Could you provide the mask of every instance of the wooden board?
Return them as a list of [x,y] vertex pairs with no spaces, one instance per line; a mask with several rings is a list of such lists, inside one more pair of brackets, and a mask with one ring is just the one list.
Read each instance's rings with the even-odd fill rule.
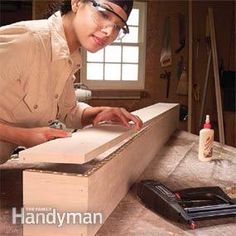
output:
[[[177,127],[179,115],[179,110],[178,106],[174,106],[156,119],[152,120],[144,130],[137,135],[130,139],[114,153],[101,162],[84,174],[56,172],[55,171],[25,170],[23,173],[23,203],[25,208],[50,208],[55,209],[59,212],[101,212],[103,215],[103,222],[104,222],[128,191],[130,187],[136,180],[155,156],[158,151],[169,138]],[[24,224],[24,236],[33,236],[54,235],[61,236],[68,235],[72,236],[83,235],[95,235],[102,224],[90,225],[63,225],[63,227],[58,227],[55,225],[34,225]]]
[[108,124],[104,124],[97,127],[91,127],[80,130],[72,135],[72,137],[66,138],[62,138],[53,140],[22,151],[19,155],[22,162],[37,162],[60,163],[70,163],[81,164],[89,161],[95,158],[100,154],[129,137],[136,135],[140,132],[152,121],[159,118],[169,110],[175,108],[178,104],[158,103],[131,113],[138,115],[142,120],[144,124],[143,129],[137,132],[134,127],[129,129],[120,125]]
[[192,0],[190,0],[189,3],[188,9],[189,17],[189,38],[188,59],[188,120],[187,118],[188,126],[188,132],[192,133],[192,85],[192,78],[193,60],[192,56],[193,52],[193,30],[192,25],[193,27],[192,19],[193,21],[192,14],[193,9],[192,6]]
[[212,8],[208,8],[209,21],[210,31],[211,44],[212,56],[213,67],[214,75],[215,91],[216,97],[217,113],[219,132],[219,140],[221,144],[225,144],[224,126],[223,117],[222,101],[220,87],[219,68],[218,61],[217,48],[216,41],[216,37],[214,21],[213,9]]

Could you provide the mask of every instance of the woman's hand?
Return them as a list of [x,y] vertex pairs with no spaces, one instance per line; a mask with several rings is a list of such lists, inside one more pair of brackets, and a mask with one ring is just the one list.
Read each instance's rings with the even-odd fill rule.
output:
[[55,138],[59,138],[70,137],[71,133],[61,130],[47,127],[29,128],[14,127],[0,123],[0,140],[3,141],[9,142],[15,144],[19,146],[31,147],[45,142],[51,140]]
[[127,127],[131,127],[130,121],[132,121],[137,129],[140,130],[143,124],[141,119],[137,116],[133,115],[123,108],[113,107],[89,107],[84,110],[84,112],[82,118],[82,123],[85,125],[89,125],[87,124],[92,123],[94,125],[96,125],[100,123],[100,122],[109,121],[120,123]]
[[71,135],[71,133],[63,130],[53,128],[45,127],[40,127],[36,128],[20,128],[17,130],[18,138],[19,136],[18,143],[19,141],[18,145],[24,146],[27,147],[31,147],[48,141],[57,138],[61,138],[70,137]]

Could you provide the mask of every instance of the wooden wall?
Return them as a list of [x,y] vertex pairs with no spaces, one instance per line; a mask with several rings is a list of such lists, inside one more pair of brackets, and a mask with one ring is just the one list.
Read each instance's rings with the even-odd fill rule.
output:
[[[235,30],[235,5],[233,1],[193,1],[193,84],[196,84],[200,89],[200,101],[193,100],[193,132],[196,133],[198,132],[201,97],[203,93],[204,80],[207,66],[207,45],[205,40],[206,30],[206,16],[208,7],[212,7],[214,12],[215,27],[218,58],[219,66],[222,59],[223,61],[225,70],[236,70],[235,61],[235,46],[234,42]],[[211,68],[209,78],[209,84],[207,92],[207,96],[205,114],[210,114],[212,118],[212,124],[214,127],[216,139],[218,141],[218,127],[217,120],[216,103],[212,65]],[[226,144],[236,146],[236,112],[224,111],[223,113],[224,121]],[[199,39],[199,53],[197,57],[197,42]],[[222,90],[222,99],[224,94]]]

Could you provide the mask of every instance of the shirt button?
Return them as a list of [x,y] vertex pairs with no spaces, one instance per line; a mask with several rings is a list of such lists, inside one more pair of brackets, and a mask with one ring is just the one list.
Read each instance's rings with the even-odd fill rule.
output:
[[59,96],[58,94],[55,94],[54,98],[55,97],[56,100]]
[[72,60],[70,58],[68,61],[69,65],[72,65]]
[[38,108],[38,105],[36,103],[33,108],[36,109]]

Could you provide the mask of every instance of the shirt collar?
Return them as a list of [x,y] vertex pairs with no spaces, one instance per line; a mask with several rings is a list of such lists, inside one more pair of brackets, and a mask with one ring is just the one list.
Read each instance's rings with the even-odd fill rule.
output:
[[66,39],[63,26],[62,19],[60,11],[58,11],[52,15],[48,20],[49,22],[49,26],[51,33],[52,56],[52,60],[58,60],[67,58],[71,58],[76,65],[81,63],[81,57],[79,49],[74,52],[70,55],[69,48]]

